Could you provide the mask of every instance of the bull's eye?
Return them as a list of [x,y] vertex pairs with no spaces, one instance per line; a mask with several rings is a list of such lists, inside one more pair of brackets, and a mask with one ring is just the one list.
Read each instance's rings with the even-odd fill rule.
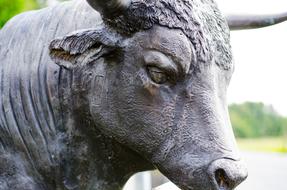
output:
[[148,70],[149,75],[154,82],[160,84],[166,83],[168,79],[167,75],[161,70],[159,68],[152,66],[147,68]]

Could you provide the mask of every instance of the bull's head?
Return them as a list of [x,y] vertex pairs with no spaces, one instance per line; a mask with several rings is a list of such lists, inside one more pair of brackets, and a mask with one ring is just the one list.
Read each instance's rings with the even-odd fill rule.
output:
[[135,0],[131,1],[119,0],[102,1],[88,0],[89,4],[102,14],[104,23],[96,28],[77,32],[58,40],[54,40],[51,45],[51,54],[55,61],[61,66],[73,71],[81,84],[78,91],[88,103],[88,111],[97,127],[105,134],[112,136],[119,142],[135,151],[144,157],[172,181],[183,189],[206,190],[233,189],[246,178],[247,172],[240,161],[229,118],[226,97],[226,91],[233,72],[233,66],[231,50],[229,42],[229,31],[228,24],[212,0]]

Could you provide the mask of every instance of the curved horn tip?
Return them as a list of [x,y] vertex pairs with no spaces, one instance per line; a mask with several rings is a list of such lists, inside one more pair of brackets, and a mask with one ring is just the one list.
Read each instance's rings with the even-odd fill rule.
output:
[[270,26],[281,23],[282,22],[287,21],[287,12],[279,14],[263,15],[228,15],[226,18],[229,26],[231,30],[236,30],[253,29],[265,27]]
[[131,2],[131,0],[118,0],[119,4],[122,4],[120,6],[124,8],[128,8],[130,6]]

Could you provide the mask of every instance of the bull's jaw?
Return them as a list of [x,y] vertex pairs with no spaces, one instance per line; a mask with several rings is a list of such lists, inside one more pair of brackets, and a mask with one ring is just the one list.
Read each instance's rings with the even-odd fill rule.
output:
[[104,136],[91,121],[77,112],[75,113],[75,121],[68,120],[66,124],[67,127],[73,135],[68,137],[68,136],[63,137],[62,141],[66,143],[60,154],[62,155],[61,166],[62,170],[61,172],[62,186],[66,189],[86,189],[109,190],[121,190],[129,178],[134,174],[138,172],[155,169],[153,168],[155,167],[139,155],[133,151],[119,143],[111,137]]
[[[135,173],[148,170],[152,170],[154,167],[147,162],[138,155],[129,149],[121,145],[115,141],[108,138],[102,137],[104,138],[97,139],[97,141],[87,145],[89,150],[83,155],[77,155],[83,153],[74,153],[77,154],[63,167],[65,168],[64,185],[67,188],[76,187],[80,189],[89,189],[106,190],[118,190],[122,189],[125,184],[130,177]],[[83,142],[82,141],[81,146],[87,142]]]

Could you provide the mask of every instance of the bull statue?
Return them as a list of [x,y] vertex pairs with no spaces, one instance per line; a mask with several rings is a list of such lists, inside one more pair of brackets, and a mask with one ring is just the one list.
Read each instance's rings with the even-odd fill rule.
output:
[[[226,19],[220,12],[213,0],[87,0],[76,0],[40,10],[25,13],[14,17],[0,32],[0,190],[120,190],[130,176],[137,172],[158,169],[182,190],[232,190],[247,177],[247,172],[240,159],[236,146],[229,118],[226,97],[226,91],[234,69],[229,38],[229,22],[231,29],[258,28],[265,19],[257,16],[253,23],[252,18],[233,16]],[[283,20],[273,20],[266,25]]]

